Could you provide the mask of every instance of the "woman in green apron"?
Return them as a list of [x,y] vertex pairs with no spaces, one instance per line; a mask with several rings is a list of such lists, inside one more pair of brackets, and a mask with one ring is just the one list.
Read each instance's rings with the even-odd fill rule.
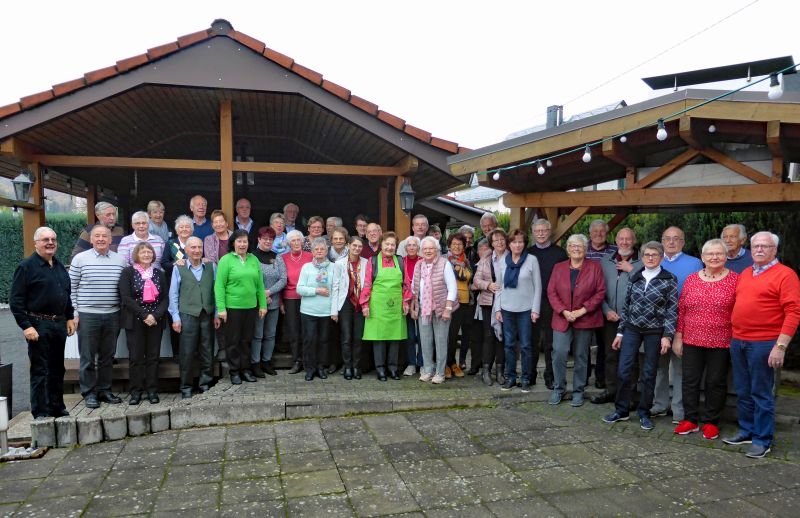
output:
[[363,340],[372,341],[377,377],[380,381],[386,381],[387,374],[396,380],[400,378],[398,371],[399,342],[407,339],[407,326],[405,316],[408,312],[411,295],[409,288],[410,279],[405,279],[400,258],[395,253],[398,239],[394,231],[382,234],[379,244],[381,251],[367,263],[365,278],[360,300],[365,320]]

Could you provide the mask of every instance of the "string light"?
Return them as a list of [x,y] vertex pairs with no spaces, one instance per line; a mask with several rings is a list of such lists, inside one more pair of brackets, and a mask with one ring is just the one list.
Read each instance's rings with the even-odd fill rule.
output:
[[667,139],[668,138],[668,134],[665,127],[665,123],[663,119],[658,119],[658,128],[657,132],[656,137],[659,141],[663,141]]
[[500,175],[499,171],[497,172],[495,172],[492,178],[494,179],[492,180],[498,181],[500,179]]
[[546,166],[548,167],[552,167],[553,163],[552,160],[548,159],[547,161],[546,159]]
[[582,159],[584,163],[588,163],[591,162],[592,158],[590,147],[591,146],[587,145],[586,144],[584,153]]
[[626,135],[622,135],[620,138],[620,142],[622,143],[626,143],[627,141],[627,137]]
[[542,162],[536,162],[538,163],[537,172],[540,175],[544,175],[545,173],[545,167],[540,163]]
[[770,83],[768,93],[768,98],[771,100],[775,100],[780,98],[783,94],[783,89],[781,84],[778,78],[778,73],[773,73],[769,75]]
[[711,124],[708,128],[708,132],[711,133],[715,133],[717,128],[716,127],[714,124]]

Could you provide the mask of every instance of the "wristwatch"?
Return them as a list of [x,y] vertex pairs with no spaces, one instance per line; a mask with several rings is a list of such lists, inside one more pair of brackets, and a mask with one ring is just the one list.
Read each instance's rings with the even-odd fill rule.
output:
[[783,351],[785,351],[787,348],[787,344],[776,343],[775,346],[779,349]]

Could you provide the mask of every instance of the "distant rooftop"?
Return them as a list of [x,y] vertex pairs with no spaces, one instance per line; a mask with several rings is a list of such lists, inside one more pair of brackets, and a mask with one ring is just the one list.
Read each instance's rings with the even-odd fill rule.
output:
[[[584,112],[573,115],[567,119],[564,123],[572,122],[593,116],[609,112],[618,109],[626,107],[627,104],[624,100],[603,106]],[[505,137],[504,141],[538,132],[548,128],[546,124],[540,124],[526,129],[511,133]]]

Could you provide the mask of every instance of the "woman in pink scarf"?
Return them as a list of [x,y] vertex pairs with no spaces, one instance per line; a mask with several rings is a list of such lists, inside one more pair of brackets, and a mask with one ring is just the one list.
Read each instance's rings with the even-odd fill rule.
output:
[[[412,299],[411,316],[418,321],[423,360],[422,374],[419,379],[423,382],[431,381],[435,384],[444,383],[449,329],[452,313],[458,306],[458,290],[453,267],[447,259],[441,256],[439,244],[435,238],[428,236],[421,241],[422,260],[416,263],[412,284]],[[436,362],[434,367],[433,358],[434,341],[436,348]]]
[[122,308],[121,315],[121,327],[125,329],[130,363],[130,405],[138,405],[145,390],[151,404],[159,403],[158,388],[158,364],[164,317],[168,306],[168,288],[163,271],[153,266],[156,254],[152,246],[147,242],[141,242],[134,247],[131,255],[132,265],[125,268],[121,273],[119,281],[119,289]]

